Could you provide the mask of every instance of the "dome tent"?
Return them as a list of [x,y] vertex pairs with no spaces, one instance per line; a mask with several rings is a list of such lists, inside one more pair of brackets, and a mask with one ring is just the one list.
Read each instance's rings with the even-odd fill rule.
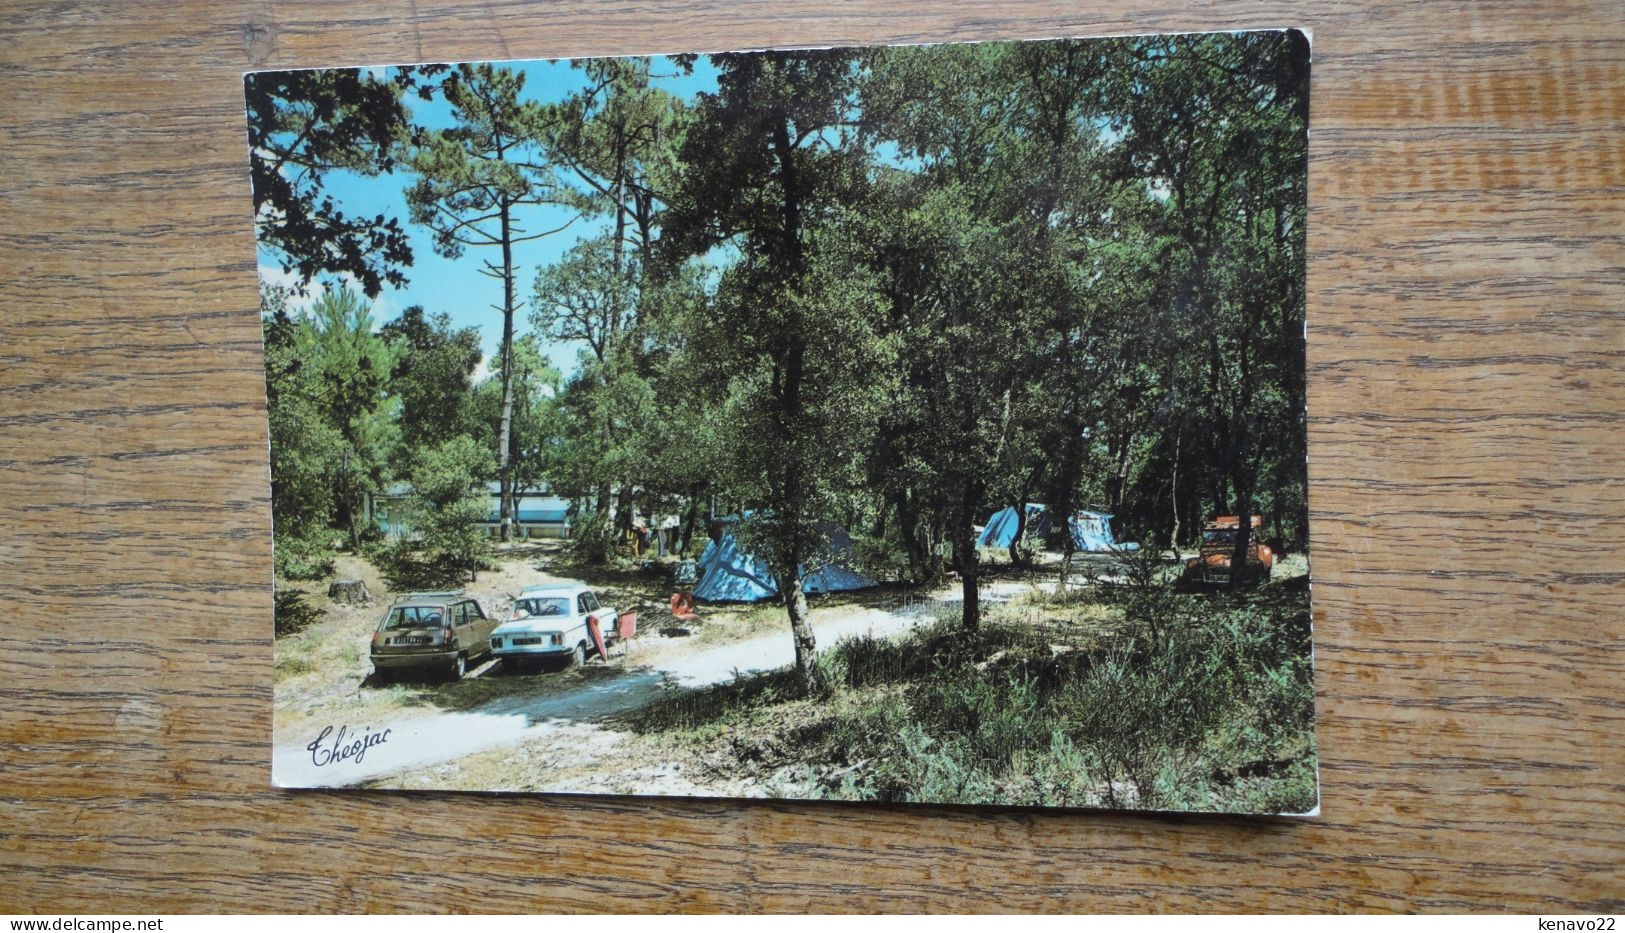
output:
[[1135,551],[1139,549],[1138,543],[1115,541],[1111,530],[1110,521],[1113,515],[1079,509],[1069,520],[1069,525],[1076,548],[1081,552],[1099,553],[1129,551]]
[[[719,538],[709,541],[698,562],[699,581],[693,591],[693,598],[710,602],[755,602],[778,597],[778,585],[765,560],[743,550],[733,532],[724,531]],[[852,546],[850,535],[842,529],[832,527],[827,530],[829,559],[823,566],[803,577],[803,591],[809,595],[865,589],[877,585],[874,581],[842,565],[851,558]],[[723,519],[723,524],[737,524],[740,518]]]
[[[1079,509],[1069,518],[1068,524],[1076,551],[1087,553],[1107,553],[1138,550],[1139,544],[1115,541],[1110,526],[1111,514]],[[1014,541],[1018,525],[1018,513],[1014,507],[1006,507],[990,517],[978,541],[979,546],[1009,548]],[[1025,535],[1028,539],[1041,539],[1051,530],[1052,520],[1046,506],[1035,503],[1026,503],[1027,525]]]
[[[1014,543],[1020,517],[1015,507],[1005,507],[989,518],[978,540],[978,546],[1008,548]],[[1025,507],[1027,514],[1027,526],[1024,534],[1029,538],[1041,538],[1048,527],[1048,515],[1045,505],[1028,502]]]

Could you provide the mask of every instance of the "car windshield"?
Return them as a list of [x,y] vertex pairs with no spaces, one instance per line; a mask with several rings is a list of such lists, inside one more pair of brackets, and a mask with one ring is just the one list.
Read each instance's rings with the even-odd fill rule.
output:
[[530,597],[517,600],[514,604],[511,615],[511,620],[541,617],[560,617],[568,615],[569,599],[560,597]]
[[1236,539],[1236,529],[1211,529],[1204,532],[1204,543],[1211,544],[1234,544]]
[[386,630],[429,627],[437,628],[442,626],[445,615],[443,608],[435,606],[410,606],[392,608],[382,627]]

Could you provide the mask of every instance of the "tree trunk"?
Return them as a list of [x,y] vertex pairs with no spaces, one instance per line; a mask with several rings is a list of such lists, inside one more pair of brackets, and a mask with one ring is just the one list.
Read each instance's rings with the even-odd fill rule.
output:
[[[1250,582],[1251,570],[1247,560],[1253,538],[1251,522],[1255,481],[1255,472],[1252,466],[1252,426],[1242,423],[1237,425],[1234,434],[1236,438],[1232,480],[1235,494],[1235,504],[1238,526],[1231,562],[1229,589],[1238,590]],[[1246,412],[1250,407],[1250,392],[1244,394],[1242,412]],[[1246,354],[1242,356],[1242,378],[1248,378]]]
[[980,620],[979,587],[979,559],[973,525],[975,510],[980,500],[980,483],[970,480],[965,486],[956,524],[955,552],[960,573],[963,603],[962,624],[966,631],[974,633],[979,630]]
[[360,531],[356,516],[358,511],[352,500],[347,496],[343,498],[344,506],[344,515],[351,547],[352,550],[359,550],[361,543]]
[[514,269],[513,265],[510,202],[503,197],[500,207],[501,244],[503,261],[502,274],[504,293],[503,312],[504,318],[502,343],[500,348],[502,372],[502,404],[498,444],[499,460],[499,539],[504,542],[510,540],[514,508],[512,489],[511,433],[513,404]]
[[778,574],[781,599],[788,613],[795,649],[795,662],[798,684],[803,696],[815,696],[822,688],[815,662],[815,637],[808,618],[808,605],[800,572],[795,568],[789,568]]
[[934,580],[939,579],[946,573],[946,565],[943,555],[947,540],[945,505],[940,495],[933,497],[926,549],[930,578]]
[[1284,510],[1280,505],[1284,501],[1283,492],[1284,483],[1279,476],[1279,470],[1277,470],[1273,490],[1273,504],[1271,519],[1274,543],[1276,547],[1284,549],[1285,544],[1282,517]]
[[1253,329],[1249,325],[1239,341],[1238,366],[1238,400],[1230,434],[1232,438],[1232,480],[1235,492],[1238,524],[1235,547],[1232,554],[1229,590],[1238,590],[1250,582],[1252,569],[1247,562],[1253,537],[1251,523],[1256,474],[1253,456],[1257,423],[1251,420],[1253,389],[1250,344]]
[[1027,495],[1025,490],[1014,504],[1017,515],[1017,527],[1009,550],[1012,562],[1016,566],[1026,568],[1031,566],[1032,561],[1030,552],[1026,549],[1027,513],[1025,507]]
[[1065,594],[1070,578],[1072,563],[1076,548],[1069,525],[1063,533],[1063,559],[1060,566],[1057,588],[1057,594]]
[[1179,548],[1180,519],[1178,499],[1179,470],[1183,423],[1176,430],[1170,491],[1172,509],[1172,528],[1170,544],[1177,556]]
[[913,496],[905,489],[897,498],[899,536],[910,564],[910,571],[913,583],[924,584],[932,579],[929,563],[929,547],[922,539],[923,531],[920,525],[917,507]]
[[341,489],[337,497],[342,518],[347,529],[352,551],[360,549],[360,534],[356,516],[355,491],[349,480],[350,476],[350,453],[353,443],[346,443],[341,456],[341,477],[343,477]]
[[1252,537],[1251,519],[1252,493],[1250,480],[1238,484],[1236,502],[1238,525],[1234,549],[1232,553],[1228,588],[1234,591],[1242,588],[1248,583],[1252,575],[1248,560]]
[[[807,602],[802,587],[801,566],[803,555],[798,544],[802,523],[808,520],[800,463],[792,456],[783,465],[783,474],[778,486],[777,521],[783,523],[778,544],[782,564],[777,570],[781,598],[789,617],[794,641],[798,679],[804,695],[813,695],[820,687],[814,661],[815,638],[807,618]],[[800,186],[793,153],[789,114],[781,105],[773,110],[773,144],[782,194],[779,267],[785,283],[798,284],[805,271],[800,231]],[[801,397],[806,351],[806,342],[796,322],[787,326],[774,357],[783,376],[777,381],[780,423],[787,442],[806,429]]]
[[[1238,527],[1231,562],[1231,570],[1228,589],[1235,591],[1250,583],[1251,571],[1248,561],[1253,536],[1251,522],[1255,481],[1255,472],[1252,466],[1252,430],[1250,425],[1241,422],[1233,433],[1236,437],[1233,481]],[[1241,412],[1246,412],[1250,407],[1250,391],[1244,394]],[[1249,378],[1246,353],[1242,357],[1242,378]]]
[[1116,468],[1111,484],[1110,504],[1112,513],[1121,511],[1126,492],[1127,479],[1132,462],[1132,454],[1136,433],[1131,431],[1122,445],[1120,453],[1117,459]]
[[696,522],[699,505],[698,490],[694,490],[691,494],[688,508],[685,515],[678,550],[679,555],[686,558]]
[[370,602],[371,596],[364,582],[359,579],[338,579],[329,584],[328,596],[335,602],[351,605],[362,605]]
[[634,518],[632,491],[630,484],[623,484],[616,498],[616,504],[617,512],[615,522],[615,529],[624,536],[632,530]]

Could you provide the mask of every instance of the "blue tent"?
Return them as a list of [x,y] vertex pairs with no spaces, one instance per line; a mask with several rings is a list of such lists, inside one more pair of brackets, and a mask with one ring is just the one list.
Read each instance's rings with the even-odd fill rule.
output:
[[1114,540],[1110,525],[1111,514],[1079,510],[1068,522],[1076,548],[1080,551],[1095,553],[1138,550],[1139,545],[1131,542],[1118,543]]
[[[692,594],[697,599],[713,602],[755,602],[778,597],[777,584],[765,561],[742,550],[734,534],[726,533],[717,541],[709,541],[697,563],[699,581]],[[803,578],[803,590],[810,595],[862,589],[875,586],[875,582],[835,562],[831,562]],[[831,550],[836,560],[851,551],[851,540],[843,531],[831,534]]]
[[[1014,541],[1019,523],[1019,516],[1015,507],[1006,507],[993,515],[987,522],[978,541],[978,546],[1009,548]],[[1048,518],[1046,508],[1043,504],[1029,503],[1025,506],[1027,514],[1027,526],[1024,534],[1029,538],[1041,538],[1048,525]]]
[[[1080,509],[1067,521],[1075,547],[1079,552],[1098,553],[1138,550],[1138,544],[1115,542],[1109,523],[1112,515]],[[1014,507],[1007,507],[991,516],[978,540],[979,546],[1009,548],[1014,541],[1018,525],[1018,515]],[[1024,537],[1030,540],[1041,539],[1050,531],[1051,519],[1044,504],[1026,503],[1027,521]]]

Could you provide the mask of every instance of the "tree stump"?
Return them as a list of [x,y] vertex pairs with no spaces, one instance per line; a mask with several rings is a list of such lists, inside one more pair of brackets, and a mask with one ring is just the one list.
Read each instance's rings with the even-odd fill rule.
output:
[[341,579],[332,581],[328,590],[328,596],[335,602],[353,605],[362,605],[371,601],[371,596],[363,581],[356,579]]

